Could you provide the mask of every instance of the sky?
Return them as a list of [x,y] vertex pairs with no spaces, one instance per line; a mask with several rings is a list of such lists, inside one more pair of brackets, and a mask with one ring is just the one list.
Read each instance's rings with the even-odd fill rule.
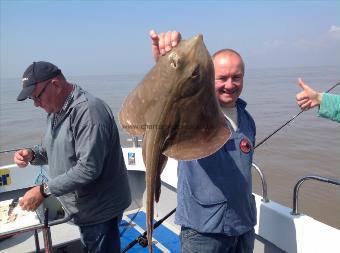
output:
[[340,66],[340,1],[139,1],[30,1],[0,0],[0,59],[0,78],[20,78],[25,69],[34,61],[44,60],[52,62],[61,68],[65,76],[129,74],[142,74],[147,72],[154,63],[151,53],[151,43],[148,33],[152,28],[158,32],[176,30],[181,32],[183,39],[189,38],[199,33],[203,34],[205,44],[211,54],[222,48],[231,48],[239,52],[243,57],[247,68],[253,69],[271,67],[275,68],[305,66]]

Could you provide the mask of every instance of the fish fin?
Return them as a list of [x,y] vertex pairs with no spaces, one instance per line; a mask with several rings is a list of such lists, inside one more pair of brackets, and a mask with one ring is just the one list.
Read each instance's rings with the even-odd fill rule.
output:
[[135,88],[128,96],[125,100],[121,109],[119,113],[119,121],[123,129],[128,133],[132,135],[143,135],[148,127],[156,127],[158,126],[151,122],[155,115],[159,115],[159,110],[164,107],[164,101],[170,100],[168,98],[171,86],[166,81],[159,82],[160,76],[162,76],[160,66],[155,65]]
[[159,202],[159,200],[161,192],[161,174],[164,169],[168,159],[168,157],[162,154],[161,153],[159,160],[158,170],[156,179],[155,196],[155,201],[158,202]]
[[144,118],[145,110],[143,105],[144,99],[139,96],[141,86],[137,86],[128,96],[125,100],[120,111],[118,116],[121,127],[122,126],[123,130],[132,135],[138,136],[145,134],[145,122]]
[[163,154],[169,157],[173,158],[177,160],[193,160],[203,158],[212,154],[219,150],[228,140],[230,138],[231,132],[228,126],[224,117],[221,120],[221,124],[217,127],[213,129],[208,129],[204,128],[200,129],[192,129],[177,131],[175,135],[169,139],[167,147],[163,152]]
[[147,137],[143,136],[142,147],[142,155],[144,164],[146,167],[147,162],[146,164],[146,138]]

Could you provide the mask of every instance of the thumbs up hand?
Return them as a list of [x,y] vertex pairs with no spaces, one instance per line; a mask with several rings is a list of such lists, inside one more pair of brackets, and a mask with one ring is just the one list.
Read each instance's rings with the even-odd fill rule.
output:
[[297,103],[302,110],[308,110],[316,106],[319,106],[322,100],[322,96],[323,94],[316,91],[306,84],[305,84],[301,78],[298,79],[299,85],[303,90],[297,94],[296,95],[296,99]]

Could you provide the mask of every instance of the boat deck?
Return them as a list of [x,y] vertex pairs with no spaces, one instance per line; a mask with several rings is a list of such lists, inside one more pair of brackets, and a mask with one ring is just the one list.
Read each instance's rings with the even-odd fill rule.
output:
[[[121,249],[123,250],[129,243],[135,239],[140,235],[143,234],[146,229],[146,215],[144,211],[134,211],[124,217],[120,225],[121,237]],[[180,241],[177,232],[167,224],[167,226],[165,222],[154,230],[153,237],[153,246],[154,252],[170,252],[175,253],[180,252]],[[137,243],[134,247],[133,247],[127,252],[136,253],[142,252],[149,253],[148,249],[143,247]]]
[[[82,252],[79,237],[79,231],[77,226],[67,223],[66,224],[62,224],[51,227],[51,231],[53,247],[54,252],[73,253]],[[146,215],[144,210],[138,209],[129,212],[125,214],[120,224],[119,228],[121,236],[121,249],[123,250],[130,243],[142,234],[143,234],[146,228]],[[155,253],[160,252],[170,252],[175,253],[180,252],[180,241],[176,229],[171,227],[171,225],[164,222],[154,231],[153,238],[153,248]],[[31,232],[19,234],[14,236],[0,241],[0,253],[16,253],[20,252],[25,253],[35,252],[36,250],[33,231]],[[143,247],[137,243],[127,252],[136,253],[147,253],[149,249]],[[38,232],[40,248],[43,249],[43,242],[42,233]]]

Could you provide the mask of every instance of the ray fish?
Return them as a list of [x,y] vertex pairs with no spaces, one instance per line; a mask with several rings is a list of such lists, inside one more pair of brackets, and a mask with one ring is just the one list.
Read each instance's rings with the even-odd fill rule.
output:
[[204,44],[202,35],[198,35],[188,40],[182,40],[178,45],[165,55],[161,56],[155,65],[128,96],[125,101],[119,114],[119,120],[123,129],[131,135],[143,136],[142,152],[146,171],[146,190],[147,236],[149,251],[152,252],[152,242],[154,201],[158,202],[160,196],[161,182],[160,176],[169,157],[179,160],[192,160],[202,158],[214,153],[230,138],[230,132],[223,114],[220,109],[215,93],[214,84],[214,69],[212,59]]

